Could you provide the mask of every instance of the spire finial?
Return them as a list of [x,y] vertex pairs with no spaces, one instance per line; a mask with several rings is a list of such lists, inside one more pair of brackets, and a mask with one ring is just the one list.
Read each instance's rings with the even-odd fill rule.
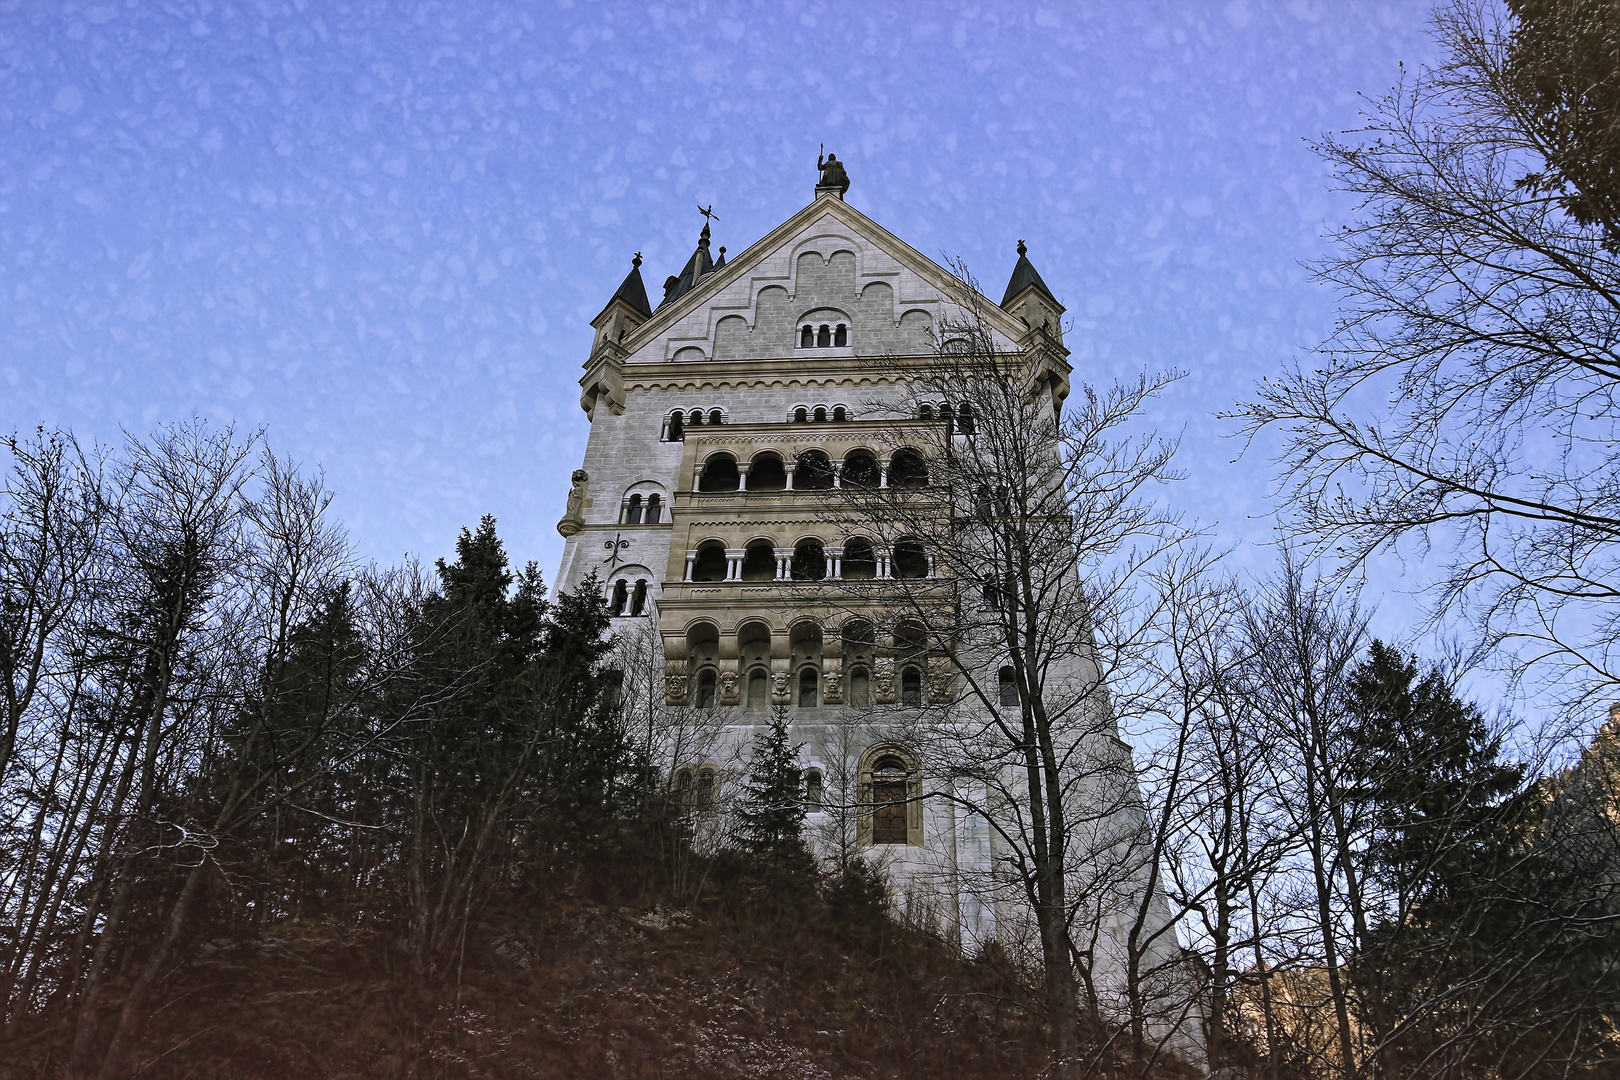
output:
[[1024,239],[1020,238],[1017,244],[1017,253],[1021,256],[1027,255],[1027,248]]
[[634,268],[639,268],[642,263],[642,253],[638,251],[633,256],[632,264]]

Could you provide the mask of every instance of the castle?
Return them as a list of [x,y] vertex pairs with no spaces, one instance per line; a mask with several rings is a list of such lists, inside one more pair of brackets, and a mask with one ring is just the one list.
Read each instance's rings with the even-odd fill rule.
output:
[[[823,858],[855,853],[882,864],[909,914],[932,921],[969,950],[1028,931],[1018,891],[997,887],[998,840],[985,811],[991,793],[957,779],[945,799],[928,756],[906,735],[923,709],[949,697],[904,618],[885,607],[882,582],[926,583],[943,573],[924,545],[864,531],[840,518],[843,495],[854,489],[929,491],[929,456],[908,425],[938,421],[949,402],[908,419],[880,405],[908,400],[909,360],[933,354],[936,330],[961,295],[962,282],[843,200],[849,179],[837,162],[826,162],[812,202],[740,254],[712,256],[708,221],[690,258],[652,306],[640,272],[641,256],[598,316],[580,399],[592,427],[559,530],[567,539],[556,586],[571,592],[596,573],[622,636],[643,641],[643,662],[656,671],[647,733],[664,747],[671,783],[695,817],[722,820],[754,730],[785,708],[802,751],[810,838]],[[1004,300],[981,305],[998,348],[1029,353],[1052,416],[1070,389],[1059,305],[1020,244]],[[1111,721],[1097,744],[1130,766]],[[1122,927],[1118,913],[1097,911],[1100,934]],[[959,406],[955,430],[971,435],[975,418]],[[1173,931],[1157,951],[1176,950]]]

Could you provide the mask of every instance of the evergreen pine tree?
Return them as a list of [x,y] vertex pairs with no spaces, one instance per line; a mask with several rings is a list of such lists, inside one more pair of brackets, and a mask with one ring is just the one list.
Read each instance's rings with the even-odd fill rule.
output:
[[805,810],[798,757],[802,745],[790,743],[786,707],[775,706],[769,727],[755,735],[749,767],[738,809],[741,848],[759,874],[772,885],[802,887],[815,879],[815,863],[803,837]]

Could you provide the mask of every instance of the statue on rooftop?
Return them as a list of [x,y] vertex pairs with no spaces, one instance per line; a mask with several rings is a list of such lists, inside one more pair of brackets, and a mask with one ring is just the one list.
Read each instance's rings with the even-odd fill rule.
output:
[[842,199],[851,184],[843,164],[838,161],[835,154],[828,154],[823,157],[818,155],[818,165],[821,175],[818,187],[836,187]]

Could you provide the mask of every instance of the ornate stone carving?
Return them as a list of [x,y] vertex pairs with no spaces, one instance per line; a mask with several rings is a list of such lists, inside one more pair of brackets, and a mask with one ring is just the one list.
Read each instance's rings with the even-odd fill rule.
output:
[[720,676],[720,704],[725,705],[736,705],[740,702],[739,685],[739,677],[735,671],[725,671]]
[[773,676],[773,701],[778,704],[786,704],[788,700],[788,677],[786,672],[776,672]]
[[666,704],[672,706],[684,705],[686,699],[688,678],[683,674],[666,674],[665,683]]
[[824,677],[824,701],[829,704],[837,704],[842,702],[841,674],[837,672],[827,672]]
[[585,523],[582,514],[589,478],[588,473],[583,469],[575,469],[572,475],[572,488],[567,498],[566,513],[557,526],[559,533],[565,537],[574,535],[581,531]]

